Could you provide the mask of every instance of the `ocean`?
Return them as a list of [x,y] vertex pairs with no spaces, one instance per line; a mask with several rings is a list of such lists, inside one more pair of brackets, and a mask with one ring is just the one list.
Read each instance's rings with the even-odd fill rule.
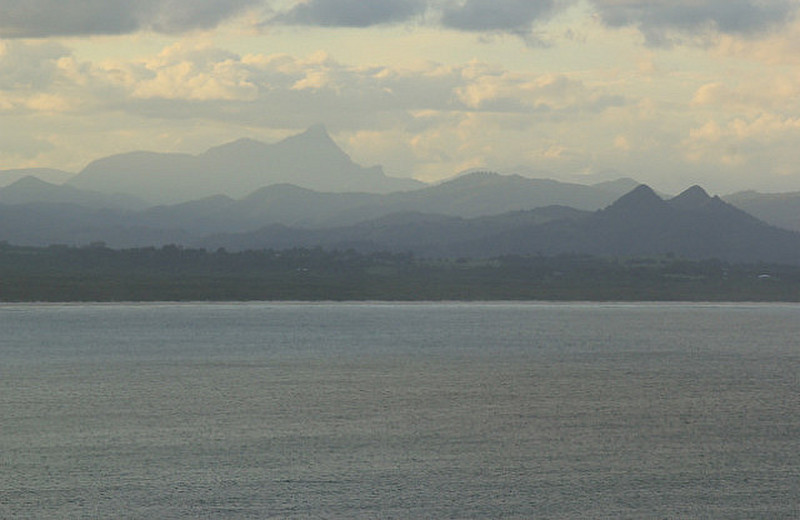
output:
[[461,519],[484,518],[799,518],[800,507],[800,304],[586,303],[168,303],[162,304],[2,304],[0,317],[0,518],[268,518]]

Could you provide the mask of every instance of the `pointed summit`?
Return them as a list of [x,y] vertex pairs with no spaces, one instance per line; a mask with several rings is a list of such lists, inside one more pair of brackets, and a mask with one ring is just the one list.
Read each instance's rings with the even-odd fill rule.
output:
[[644,184],[641,184],[613,203],[603,211],[618,213],[633,213],[650,212],[655,209],[667,207],[667,203],[657,195],[653,189]]
[[316,124],[301,133],[290,136],[278,142],[273,145],[274,151],[280,155],[285,156],[287,160],[314,163],[313,167],[319,171],[333,168],[348,169],[356,167],[349,155],[344,152],[332,138],[323,124]]
[[288,183],[318,191],[342,192],[353,191],[378,192],[382,193],[420,187],[422,183],[414,180],[386,176],[379,166],[364,167],[354,162],[331,138],[323,125],[314,125],[302,133],[271,144],[245,138],[214,147],[199,155],[140,152],[112,156],[94,161],[69,182],[72,186],[109,193],[123,191],[134,194],[156,204],[186,201],[221,194],[236,198],[243,197],[256,190],[273,184]]
[[704,189],[698,185],[694,185],[684,191],[677,196],[669,200],[669,204],[677,209],[684,210],[689,210],[698,209],[708,204],[712,199]]
[[312,143],[318,146],[322,144],[330,146],[338,147],[329,134],[325,125],[320,123],[311,126],[301,133],[293,135],[282,140],[277,145],[292,143],[301,143],[305,145]]

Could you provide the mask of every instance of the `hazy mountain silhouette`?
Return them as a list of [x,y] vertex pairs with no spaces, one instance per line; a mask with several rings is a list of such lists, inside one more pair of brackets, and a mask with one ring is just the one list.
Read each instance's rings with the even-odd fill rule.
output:
[[578,220],[552,222],[528,230],[506,234],[503,242],[498,243],[496,236],[478,243],[474,251],[502,251],[510,253],[583,253],[604,256],[646,256],[672,254],[681,257],[696,259],[717,258],[732,261],[762,261],[796,263],[800,262],[800,234],[773,227],[715,197],[710,197],[702,188],[692,187],[670,200],[663,200],[649,187],[642,185],[604,209]]
[[24,169],[12,169],[0,170],[0,187],[9,185],[25,177],[33,176],[46,182],[58,184],[65,182],[76,174],[57,169],[47,168],[26,168]]
[[0,203],[9,205],[39,203],[73,204],[89,209],[142,209],[147,206],[144,202],[132,196],[123,194],[110,194],[83,190],[67,185],[52,184],[33,176],[26,176],[7,186],[0,189]]
[[324,193],[286,184],[274,185],[262,188],[239,200],[218,196],[185,203],[151,208],[142,215],[147,225],[182,228],[195,233],[246,231],[272,224],[306,227],[346,226],[392,214],[411,212],[463,217],[487,216],[551,205],[562,205],[588,210],[596,210],[615,200],[619,195],[607,189],[543,179],[529,179],[517,176],[506,176],[485,172],[473,173],[422,189],[384,194],[356,193]]
[[[378,210],[385,195],[364,193],[323,193],[287,184],[276,184],[256,191],[239,200],[219,195],[185,203],[153,207],[141,214],[141,219],[149,225],[182,228],[197,234],[230,231],[246,231],[272,224],[312,227],[351,224],[390,210]],[[361,207],[372,208],[376,210],[358,211]]]
[[[212,248],[224,247],[233,250],[260,248],[324,247],[342,249],[351,248],[362,251],[412,251],[421,255],[445,257],[453,256],[461,243],[474,241],[476,237],[494,236],[521,226],[535,226],[546,222],[579,218],[589,213],[583,211],[561,206],[550,206],[531,210],[471,219],[443,215],[414,212],[397,213],[347,226],[335,228],[295,228],[283,225],[270,225],[254,232],[219,234],[203,238],[196,245]],[[495,256],[482,254],[478,256]]]
[[387,177],[379,166],[366,168],[354,163],[332,140],[323,126],[317,125],[302,133],[273,144],[244,139],[213,148],[200,155],[140,151],[110,156],[94,161],[67,182],[78,188],[109,193],[124,192],[157,203],[181,202],[219,194],[241,197],[261,187],[279,183],[288,183],[321,191],[344,192],[351,191],[384,192],[418,188],[425,185],[415,180]]
[[[319,192],[287,184],[278,184],[259,189],[240,199],[217,195],[178,204],[152,207],[145,210],[133,211],[141,203],[129,196],[82,190],[70,185],[53,185],[30,177],[0,190],[0,204],[17,205],[13,212],[20,225],[2,240],[14,240],[27,245],[48,245],[42,237],[61,243],[80,245],[89,237],[92,241],[103,240],[115,247],[142,246],[155,230],[168,230],[158,236],[163,240],[202,236],[215,233],[246,232],[274,224],[311,228],[351,225],[397,213],[440,214],[459,217],[501,214],[516,210],[527,210],[551,201],[597,209],[617,197],[604,189],[554,181],[484,173],[471,174],[423,189],[385,194]],[[96,210],[102,208],[124,210],[124,218],[112,218]],[[136,237],[136,229],[142,230],[142,237]],[[120,234],[120,225],[128,231]],[[31,213],[30,218],[24,217],[26,211]],[[113,222],[114,231],[109,230]]]
[[487,257],[508,254],[542,254],[581,253],[605,256],[647,256],[671,254],[692,259],[717,258],[732,261],[761,261],[800,263],[800,234],[772,227],[716,197],[710,197],[701,187],[692,187],[671,200],[663,200],[649,187],[641,185],[602,210],[589,213],[572,209],[546,208],[497,216],[468,219],[438,216],[411,219],[406,215],[393,215],[355,225],[323,230],[293,229],[286,226],[271,226],[252,233],[220,235],[202,240],[202,244],[209,247],[223,246],[235,249],[302,246],[349,247],[366,250],[412,251],[421,255]]
[[795,192],[767,194],[754,191],[744,191],[725,196],[724,199],[735,206],[772,225],[800,232],[800,192]]
[[151,228],[141,224],[127,212],[105,209],[90,209],[68,203],[31,203],[11,205],[0,204],[0,241],[22,246],[85,245],[95,242],[106,242],[113,247],[139,247],[154,246],[175,243],[188,243],[192,237],[182,230],[174,229]]
[[514,175],[502,175],[491,172],[472,172],[430,187],[410,193],[392,194],[389,198],[405,205],[404,210],[425,211],[433,211],[445,214],[469,217],[491,215],[510,211],[523,210],[552,205],[566,205],[577,209],[594,210],[606,206],[628,190],[613,185],[593,186],[564,182],[548,179],[535,179]]
[[[412,251],[422,256],[487,257],[509,254],[543,254],[578,253],[617,257],[671,254],[692,259],[717,258],[732,261],[759,261],[800,263],[800,234],[773,227],[695,186],[666,201],[644,184],[617,198],[612,190],[630,183],[626,180],[599,187],[477,172],[421,189],[386,194],[366,193],[325,193],[283,183],[261,188],[238,200],[221,194],[170,206],[159,206],[140,211],[124,209],[131,199],[26,178],[0,190],[0,239],[17,245],[82,244],[102,240],[112,247],[156,246],[172,243],[212,248],[251,249],[314,246],[368,250]],[[304,149],[300,137],[287,145]],[[214,154],[227,155],[231,150],[215,150]],[[562,201],[583,209],[560,204],[542,205]],[[181,156],[171,156],[171,160],[182,161]]]

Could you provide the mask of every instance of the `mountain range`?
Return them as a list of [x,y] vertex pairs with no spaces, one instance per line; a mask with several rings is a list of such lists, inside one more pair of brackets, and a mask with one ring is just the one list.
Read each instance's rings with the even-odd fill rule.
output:
[[[459,201],[458,197],[443,198],[442,191],[463,194],[464,183],[475,182],[481,186],[492,174],[473,174],[456,182],[456,189],[446,184],[422,189],[409,200],[397,194],[325,194],[282,184],[264,189],[240,200],[219,196],[173,206],[163,206],[134,211],[112,210],[58,202],[0,203],[0,238],[15,245],[84,244],[101,241],[112,247],[136,247],[174,244],[211,249],[224,248],[231,250],[318,247],[372,251],[412,252],[420,256],[489,258],[494,256],[574,253],[616,257],[671,255],[693,259],[714,258],[739,262],[800,263],[800,233],[771,226],[696,186],[666,201],[646,185],[640,185],[600,210],[588,210],[559,205],[477,216],[395,209],[409,203]],[[314,225],[285,224],[292,219],[315,221]],[[371,197],[386,197],[386,207],[379,213],[380,204]],[[480,188],[471,193],[479,200]],[[454,202],[449,208],[464,208]],[[380,214],[360,218],[373,212]]]
[[[475,171],[435,185],[385,176],[379,167],[365,168],[353,162],[334,142],[321,125],[272,145],[244,139],[214,148],[200,155],[132,152],[93,161],[81,172],[61,184],[46,182],[38,172],[59,178],[59,170],[35,171],[0,189],[0,240],[17,245],[86,244],[99,241],[116,248],[178,244],[191,247],[246,249],[305,247],[351,248],[366,251],[410,251],[422,256],[489,257],[498,255],[580,253],[605,256],[646,256],[670,254],[688,258],[719,258],[724,260],[800,263],[800,234],[778,228],[756,218],[800,227],[800,194],[765,195],[747,191],[720,199],[695,186],[674,197],[665,197],[629,178],[592,185]],[[5,170],[9,176],[19,176],[24,170]]]
[[800,232],[800,192],[776,193],[761,193],[754,191],[744,191],[725,196],[724,200],[762,220],[776,226]]
[[315,190],[337,192],[362,191],[382,193],[423,187],[423,182],[386,176],[380,166],[364,167],[357,164],[336,145],[322,125],[316,125],[304,132],[273,144],[268,144],[249,139],[242,139],[210,149],[199,155],[148,152],[142,151],[116,155],[93,161],[66,183],[78,188],[106,193],[123,192],[153,203],[175,203],[219,194],[234,197],[241,197],[261,187],[279,183],[287,183]]
[[[364,193],[323,193],[285,184],[268,186],[240,199],[219,195],[179,204],[148,207],[135,197],[84,190],[68,185],[53,185],[32,177],[24,178],[0,190],[0,238],[19,245],[48,245],[42,242],[76,244],[103,240],[114,247],[128,247],[176,242],[185,243],[189,237],[201,237],[209,234],[253,231],[268,225],[279,225],[308,228],[327,228],[352,225],[397,214],[417,213],[466,218],[489,216],[541,207],[552,202],[582,210],[592,210],[606,206],[636,183],[630,179],[597,186],[590,186],[477,172],[441,184],[420,189],[386,194]],[[158,243],[151,244],[154,233],[161,239]]]
[[552,206],[494,216],[468,219],[415,213],[395,214],[350,226],[325,229],[304,229],[273,225],[251,233],[214,235],[204,239],[198,244],[207,247],[223,247],[235,250],[244,249],[305,247],[348,248],[365,251],[410,251],[422,256],[486,258],[505,255],[556,254],[570,253],[617,257],[669,255],[693,259],[714,258],[737,262],[800,263],[800,234],[768,225],[716,197],[711,197],[697,185],[666,201],[645,185],[641,185],[603,209],[592,212],[559,206]]

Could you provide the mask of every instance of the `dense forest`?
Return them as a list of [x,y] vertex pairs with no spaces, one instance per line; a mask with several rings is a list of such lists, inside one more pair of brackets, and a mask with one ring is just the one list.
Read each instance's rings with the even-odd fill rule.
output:
[[418,258],[410,254],[384,253],[361,253],[350,250],[298,249],[231,252],[221,249],[213,251],[172,246],[112,250],[101,242],[82,247],[52,246],[44,248],[20,247],[0,243],[0,301],[237,301],[260,300],[479,300],[652,301],[669,300],[702,301],[800,301],[800,266],[761,264],[733,264],[716,260],[686,260],[669,255],[656,258],[605,258],[582,255],[534,256],[503,256],[487,260]]

